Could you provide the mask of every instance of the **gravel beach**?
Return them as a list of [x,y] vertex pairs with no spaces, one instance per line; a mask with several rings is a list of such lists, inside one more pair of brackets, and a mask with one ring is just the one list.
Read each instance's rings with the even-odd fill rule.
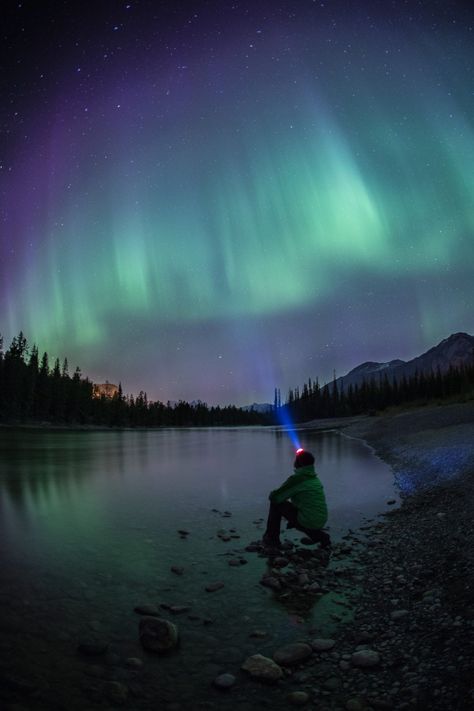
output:
[[392,466],[403,497],[402,506],[385,516],[382,524],[376,523],[358,556],[365,578],[362,592],[356,606],[354,625],[347,628],[338,646],[340,668],[345,650],[349,653],[358,644],[376,651],[381,660],[370,674],[352,667],[342,676],[354,693],[349,697],[334,699],[327,708],[361,709],[366,708],[465,710],[474,708],[474,634],[473,555],[474,532],[474,402],[438,407],[429,407],[398,414],[360,420],[343,429],[346,434],[365,439],[385,461]]

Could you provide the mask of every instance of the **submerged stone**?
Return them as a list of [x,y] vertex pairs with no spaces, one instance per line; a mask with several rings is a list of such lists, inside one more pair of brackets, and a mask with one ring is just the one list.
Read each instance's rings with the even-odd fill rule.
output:
[[144,617],[140,620],[139,627],[139,635],[141,644],[146,650],[162,654],[176,647],[178,643],[178,629],[174,624],[162,618],[150,617]]
[[158,607],[152,604],[144,604],[142,605],[137,605],[134,609],[135,612],[141,615],[148,616],[152,616],[159,617],[160,613]]
[[260,582],[260,584],[266,587],[268,587],[275,590],[279,590],[281,589],[281,585],[280,581],[276,578],[272,576],[268,576],[263,578]]
[[208,592],[214,592],[224,587],[224,583],[221,581],[216,581],[216,582],[208,584],[204,589]]

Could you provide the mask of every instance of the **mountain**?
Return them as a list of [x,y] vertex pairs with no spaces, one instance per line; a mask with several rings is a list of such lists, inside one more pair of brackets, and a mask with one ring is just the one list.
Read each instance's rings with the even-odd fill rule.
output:
[[441,372],[447,371],[450,366],[456,367],[474,361],[474,337],[464,332],[459,332],[448,337],[421,355],[407,361],[396,359],[385,363],[373,362],[366,362],[358,366],[345,375],[336,379],[339,388],[343,387],[345,392],[350,385],[361,385],[363,380],[370,381],[373,377],[377,381],[387,375],[390,382],[394,378],[399,381],[404,377],[411,377],[416,371],[426,373],[434,372],[439,368]]
[[254,403],[240,408],[245,411],[252,411],[260,413],[267,413],[273,411],[273,405],[269,403]]

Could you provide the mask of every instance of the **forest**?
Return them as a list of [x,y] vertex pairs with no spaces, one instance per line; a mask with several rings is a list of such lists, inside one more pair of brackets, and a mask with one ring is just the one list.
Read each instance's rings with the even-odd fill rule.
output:
[[281,404],[280,390],[275,389],[274,406],[278,421],[304,422],[313,419],[352,416],[364,414],[376,414],[388,408],[427,404],[432,401],[441,403],[457,400],[474,399],[474,353],[470,363],[457,367],[451,366],[442,372],[440,368],[433,372],[416,372],[410,377],[390,378],[385,374],[365,380],[359,385],[349,386],[346,391],[340,387],[335,379],[330,383],[320,387],[317,379],[306,382],[300,391],[299,387],[289,390],[285,404]]
[[93,384],[77,367],[71,376],[67,359],[61,363],[58,358],[50,365],[48,353],[44,352],[40,358],[37,346],[29,348],[26,337],[21,331],[12,341],[7,350],[3,352],[3,343],[0,336],[0,422],[13,423],[118,427],[145,427],[226,426],[268,424],[272,421],[271,417],[254,411],[248,411],[231,405],[224,407],[209,407],[204,403],[192,404],[182,401],[174,404],[148,400],[146,392],[141,392],[136,396],[123,394],[121,384],[114,398],[93,397]]
[[275,389],[273,409],[267,413],[244,409],[231,405],[223,407],[182,401],[173,404],[149,400],[146,393],[142,391],[136,396],[123,394],[121,384],[115,397],[93,397],[93,384],[77,367],[71,376],[67,359],[61,362],[57,357],[51,366],[47,352],[40,357],[36,344],[29,348],[26,337],[20,331],[4,353],[0,336],[0,422],[8,424],[13,423],[117,427],[165,427],[262,425],[303,422],[315,419],[378,413],[392,407],[404,407],[415,404],[421,405],[434,401],[441,403],[457,399],[467,400],[474,397],[474,354],[471,362],[465,365],[429,373],[417,372],[409,378],[404,376],[399,380],[382,375],[343,390],[335,380],[321,387],[316,379],[307,381],[302,388],[289,389],[286,402],[282,405],[279,389]]

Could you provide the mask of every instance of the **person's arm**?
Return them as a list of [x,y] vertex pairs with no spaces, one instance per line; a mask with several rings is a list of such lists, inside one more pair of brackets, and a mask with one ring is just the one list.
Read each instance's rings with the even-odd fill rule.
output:
[[295,480],[295,476],[292,475],[278,488],[270,492],[269,497],[270,500],[275,503],[281,503],[287,499],[291,498],[292,494],[297,490],[299,485],[299,481]]

